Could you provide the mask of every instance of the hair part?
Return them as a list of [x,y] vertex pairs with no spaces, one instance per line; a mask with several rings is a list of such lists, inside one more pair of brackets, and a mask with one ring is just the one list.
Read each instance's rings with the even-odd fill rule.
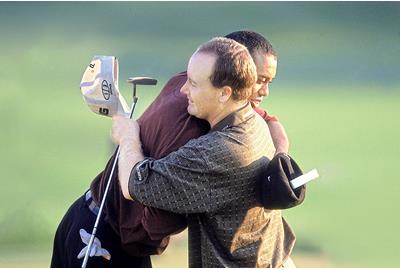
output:
[[196,53],[206,53],[215,55],[216,59],[210,79],[213,86],[217,88],[221,88],[225,86],[231,87],[232,91],[232,98],[238,101],[248,99],[250,96],[257,79],[256,67],[250,54],[246,47],[239,43],[231,39],[223,37],[216,37],[203,44],[197,49]]

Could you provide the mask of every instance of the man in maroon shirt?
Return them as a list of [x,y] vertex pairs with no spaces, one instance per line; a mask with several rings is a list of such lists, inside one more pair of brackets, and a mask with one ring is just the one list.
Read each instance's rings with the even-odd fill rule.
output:
[[[98,228],[95,244],[96,252],[92,253],[88,261],[87,267],[151,267],[150,255],[161,254],[169,244],[169,236],[180,232],[187,227],[185,216],[145,206],[136,201],[128,201],[122,195],[117,177],[119,171],[114,171],[114,175]],[[187,80],[186,71],[171,77],[158,96],[138,120],[140,127],[140,134],[144,155],[158,159],[163,157],[182,146],[192,138],[196,138],[207,133],[209,129],[209,124],[188,114],[186,96],[180,93],[180,89]],[[80,267],[84,256],[84,249],[88,242],[111,169],[111,165],[114,160],[114,155],[109,161],[104,170],[93,181],[89,190],[71,206],[61,222],[55,235],[51,267]],[[246,46],[252,56],[257,68],[258,81],[251,101],[254,108],[267,122],[277,152],[288,152],[288,141],[285,131],[277,118],[269,115],[265,111],[258,107],[263,97],[269,94],[269,84],[274,78],[276,73],[277,55],[268,41],[257,33],[249,31],[238,31],[225,36],[233,39]]]

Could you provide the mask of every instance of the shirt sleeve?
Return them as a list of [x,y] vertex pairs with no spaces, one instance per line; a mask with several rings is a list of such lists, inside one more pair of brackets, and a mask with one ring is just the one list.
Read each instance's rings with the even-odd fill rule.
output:
[[254,108],[254,109],[266,122],[273,121],[279,121],[279,120],[276,116],[268,114],[268,112],[260,108]]
[[160,160],[156,160],[148,158],[136,164],[131,173],[129,183],[129,190],[131,197],[138,199],[142,204],[177,213],[195,213],[208,212],[212,211],[210,179],[209,175],[211,172],[206,161],[202,157],[201,151],[195,147],[184,146],[177,151]]

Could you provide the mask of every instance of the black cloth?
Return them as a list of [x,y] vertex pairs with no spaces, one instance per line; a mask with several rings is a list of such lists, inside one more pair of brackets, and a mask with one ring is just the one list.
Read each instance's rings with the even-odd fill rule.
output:
[[266,172],[266,177],[261,180],[261,197],[263,206],[268,209],[285,209],[297,206],[303,202],[305,198],[306,186],[304,185],[295,189],[291,188],[289,181],[303,174],[297,163],[289,156],[287,154],[279,153],[269,162]]
[[[97,216],[88,208],[88,203],[83,195],[71,206],[63,218],[56,231],[53,248],[53,254],[50,267],[55,268],[62,268],[66,267],[71,268],[80,268],[82,264],[83,260],[76,257],[85,246],[80,236],[79,230],[82,229],[91,234]],[[120,268],[124,267],[137,268],[148,268],[152,267],[151,263],[150,256],[134,257],[128,254],[122,249],[119,236],[111,229],[109,224],[105,222],[101,217],[96,235],[101,242],[101,246],[111,254],[111,259],[109,260],[99,256],[89,257],[87,267],[105,267]]]

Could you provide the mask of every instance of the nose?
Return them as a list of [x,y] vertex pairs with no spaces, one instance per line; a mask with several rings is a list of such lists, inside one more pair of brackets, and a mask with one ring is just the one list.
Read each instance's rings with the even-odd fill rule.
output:
[[264,84],[259,90],[258,93],[260,96],[268,96],[269,94],[269,83]]
[[187,95],[188,91],[188,86],[187,88],[188,84],[188,79],[182,87],[181,86],[180,93]]

